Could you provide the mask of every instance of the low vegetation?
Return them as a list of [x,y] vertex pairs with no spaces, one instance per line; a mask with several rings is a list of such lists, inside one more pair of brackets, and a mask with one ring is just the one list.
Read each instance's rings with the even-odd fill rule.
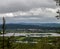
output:
[[[4,48],[6,49],[60,49],[60,37],[47,37],[41,38],[43,37],[39,38],[33,38],[27,37],[29,38],[23,37],[19,37],[21,38],[17,37],[11,36],[13,37],[5,37],[4,42]],[[0,49],[2,49],[3,47],[3,41],[1,40],[3,40],[1,36],[0,38]],[[20,43],[15,41],[17,40],[24,41],[26,41],[27,39],[28,43]],[[38,43],[30,43],[30,41],[36,41]],[[23,40],[23,39],[24,39],[25,40]]]

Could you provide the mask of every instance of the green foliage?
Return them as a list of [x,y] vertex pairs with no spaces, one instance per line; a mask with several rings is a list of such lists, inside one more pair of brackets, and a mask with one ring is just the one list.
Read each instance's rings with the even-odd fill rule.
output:
[[[4,42],[5,47],[3,48],[8,49],[60,49],[60,37],[51,37],[39,38],[41,39],[37,38],[35,39],[39,42],[37,43],[22,43],[16,42],[14,36],[11,37],[7,38],[9,37],[5,37]],[[2,49],[2,40],[3,40],[1,36],[0,38],[0,49]],[[34,40],[33,37],[32,39]],[[30,39],[30,38],[29,37],[29,39]]]

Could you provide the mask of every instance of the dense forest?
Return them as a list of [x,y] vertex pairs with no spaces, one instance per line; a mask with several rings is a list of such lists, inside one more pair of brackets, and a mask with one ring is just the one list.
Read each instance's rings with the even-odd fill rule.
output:
[[[5,27],[7,29],[60,29],[60,24],[54,23],[40,23],[32,24],[34,23],[30,24],[22,23],[20,24],[6,24]],[[2,27],[2,23],[0,26],[0,30]]]

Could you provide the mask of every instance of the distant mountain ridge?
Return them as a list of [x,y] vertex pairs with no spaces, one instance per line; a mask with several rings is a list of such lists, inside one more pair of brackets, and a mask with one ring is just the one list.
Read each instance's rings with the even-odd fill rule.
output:
[[[51,28],[56,29],[60,29],[60,23],[19,23],[15,24],[6,24],[6,29],[19,29],[17,28],[22,29],[45,29],[43,28],[48,29],[53,29]],[[2,26],[3,25],[0,25],[0,30]]]
[[22,25],[33,25],[44,26],[56,27],[59,27],[60,25],[60,23],[19,23]]

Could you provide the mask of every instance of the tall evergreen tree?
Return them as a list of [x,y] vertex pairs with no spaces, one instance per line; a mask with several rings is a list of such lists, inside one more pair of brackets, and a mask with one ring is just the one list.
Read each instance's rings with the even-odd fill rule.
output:
[[[56,3],[57,8],[60,8],[60,0],[54,0]],[[55,17],[58,19],[60,19],[60,9],[58,9],[56,13],[59,14]]]
[[3,27],[2,25],[3,33],[3,49],[4,49],[4,39],[5,27],[5,18],[3,16]]

